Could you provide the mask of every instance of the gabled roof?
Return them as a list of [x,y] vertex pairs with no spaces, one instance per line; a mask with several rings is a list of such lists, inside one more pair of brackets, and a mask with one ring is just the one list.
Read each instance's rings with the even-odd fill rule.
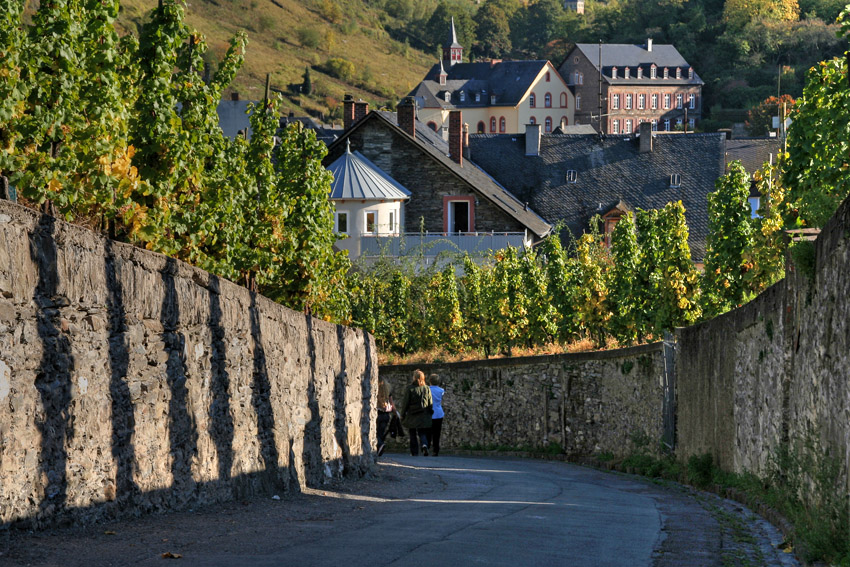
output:
[[[708,223],[707,194],[714,191],[714,181],[724,173],[725,140],[723,134],[676,134],[654,136],[652,152],[640,153],[637,141],[628,136],[609,136],[600,140],[598,135],[551,134],[542,136],[539,156],[526,156],[524,135],[470,135],[470,148],[479,165],[503,185],[526,201],[551,224],[563,220],[575,236],[587,230],[593,215],[606,213],[623,202],[634,208],[651,209],[663,207],[668,202],[681,200],[685,206],[692,257],[697,261],[704,257]],[[681,175],[681,186],[670,187],[671,174]],[[566,175],[569,170],[576,170],[576,183],[568,183]]]
[[335,176],[331,186],[330,199],[335,200],[347,199],[368,200],[404,200],[410,198],[410,192],[357,151],[352,153],[348,146],[345,153],[326,168]]
[[420,122],[416,122],[416,137],[412,138],[398,126],[395,113],[383,112],[371,112],[343,134],[341,138],[330,144],[329,151],[333,151],[338,145],[347,141],[351,134],[373,120],[378,120],[385,126],[394,130],[406,140],[421,150],[424,156],[437,162],[445,168],[448,175],[454,175],[468,184],[472,190],[487,199],[500,209],[526,227],[531,232],[541,238],[550,233],[552,226],[536,213],[527,207],[509,191],[473,162],[465,160],[462,167],[448,156],[448,146],[440,143],[434,139],[436,135]]
[[[687,70],[691,67],[673,45],[665,44],[653,44],[651,51],[646,50],[647,45],[627,44],[601,44],[601,65],[603,72],[603,79],[610,84],[646,84],[652,81],[662,82],[669,85],[690,84],[704,84],[695,71],[693,78],[689,80]],[[580,51],[584,56],[596,69],[600,69],[600,44],[584,44],[580,43],[568,54],[568,60],[576,50]],[[660,69],[666,67],[672,69],[679,68],[683,69],[682,78],[676,80],[674,71],[668,79],[663,79],[661,70],[658,71],[657,79],[650,79],[650,69],[653,64]],[[634,69],[638,67],[643,67],[643,75],[642,79],[637,79],[636,71],[632,72],[629,79],[625,79],[623,71],[626,67]],[[618,79],[612,79],[610,70],[614,67],[618,67]]]
[[[458,63],[444,70],[447,76],[445,85],[440,84],[441,63],[437,63],[429,71],[423,80],[409,95],[416,98],[421,108],[470,108],[496,106],[516,106],[531,87],[534,81],[549,62],[544,60],[512,61],[469,63]],[[493,94],[497,95],[495,104],[491,104],[490,98]],[[460,91],[465,92],[465,100],[461,101],[459,95]],[[450,92],[450,100],[446,102],[444,94]],[[475,93],[480,94],[480,102],[475,101]],[[552,72],[558,74],[553,66]]]

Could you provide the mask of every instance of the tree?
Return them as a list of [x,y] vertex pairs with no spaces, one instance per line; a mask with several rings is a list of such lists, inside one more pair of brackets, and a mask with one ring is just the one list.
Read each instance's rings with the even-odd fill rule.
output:
[[469,49],[474,43],[476,27],[475,22],[467,9],[457,4],[451,4],[442,1],[434,11],[424,27],[425,41],[435,46],[440,45],[446,46],[451,30],[451,22],[453,17],[458,41],[461,45]]
[[309,66],[307,66],[304,71],[301,92],[305,95],[312,95],[313,91],[313,86]]
[[[788,132],[787,142],[788,156],[782,178],[783,183],[788,189],[788,213],[785,220],[787,226],[820,227],[827,221],[839,205],[850,193],[850,177],[847,173],[847,157],[850,152],[850,91],[847,87],[847,71],[846,58],[836,58],[820,63],[809,70],[806,85],[791,114],[792,122]],[[845,33],[850,30],[850,21],[845,14],[844,25]]]
[[739,160],[728,165],[728,172],[715,182],[716,191],[708,195],[709,227],[706,246],[705,269],[702,288],[704,309],[707,315],[714,316],[741,305],[751,296],[747,274],[752,265],[745,257],[745,252],[752,248],[753,241],[750,206],[748,200],[750,192],[750,177]]
[[797,0],[726,0],[723,12],[724,21],[733,28],[739,28],[754,20],[795,21],[799,16],[799,6]]
[[612,315],[610,322],[610,332],[619,342],[624,344],[637,341],[639,333],[639,312],[643,290],[639,289],[636,282],[640,259],[640,250],[637,243],[634,215],[629,212],[617,223],[612,233],[611,258],[610,304]]
[[534,250],[530,249],[525,251],[521,259],[524,287],[528,296],[528,307],[529,329],[525,344],[530,347],[548,344],[553,341],[557,333],[557,313],[549,296],[546,275]]
[[549,42],[558,38],[562,25],[564,14],[562,3],[557,0],[538,0],[518,11],[510,24],[513,45],[530,52],[535,53],[542,51]]
[[512,48],[510,33],[511,35],[508,16],[498,4],[490,0],[479,9],[474,18],[478,32],[477,40],[474,46],[474,51],[478,56],[498,58],[510,52]]
[[760,293],[783,277],[785,270],[785,255],[786,245],[784,236],[782,215],[786,190],[781,181],[781,166],[787,155],[782,155],[774,165],[766,164],[753,176],[760,195],[760,205],[753,223],[753,242],[751,248],[744,251],[744,259],[747,264],[748,270],[746,274],[747,284],[753,294]]
[[764,136],[770,131],[774,129],[772,123],[774,117],[780,117],[784,109],[783,121],[788,116],[795,101],[790,95],[786,94],[779,97],[773,96],[769,97],[748,111],[746,126],[748,133],[752,136]]
[[546,260],[545,268],[547,283],[547,294],[550,298],[557,315],[556,320],[556,338],[561,342],[566,342],[577,334],[579,325],[579,318],[576,308],[576,294],[579,288],[576,284],[575,261],[571,259],[562,244],[560,234],[563,226],[558,225],[541,245],[541,254]]
[[[597,231],[591,233],[585,233],[578,240],[576,247],[576,282],[577,288],[575,309],[580,314],[581,328],[597,346],[605,346],[607,331],[607,326],[611,316],[610,304],[608,299],[609,289],[609,260],[607,252]],[[594,227],[599,223],[593,221]]]

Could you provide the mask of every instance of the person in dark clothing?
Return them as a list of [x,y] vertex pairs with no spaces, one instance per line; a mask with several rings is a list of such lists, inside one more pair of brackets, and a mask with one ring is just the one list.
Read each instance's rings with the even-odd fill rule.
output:
[[418,456],[420,449],[424,456],[428,456],[428,433],[431,426],[431,414],[433,410],[431,390],[426,384],[425,374],[420,370],[414,371],[413,383],[409,385],[405,391],[401,407],[402,424],[410,431],[410,445],[411,455]]

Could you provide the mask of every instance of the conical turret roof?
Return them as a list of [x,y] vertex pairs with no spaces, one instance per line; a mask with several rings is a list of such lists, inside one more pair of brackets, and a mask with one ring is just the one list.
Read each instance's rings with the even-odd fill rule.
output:
[[331,186],[330,200],[346,199],[367,200],[404,200],[409,198],[411,193],[401,185],[357,151],[351,153],[349,142],[344,154],[326,168],[333,173],[334,179]]

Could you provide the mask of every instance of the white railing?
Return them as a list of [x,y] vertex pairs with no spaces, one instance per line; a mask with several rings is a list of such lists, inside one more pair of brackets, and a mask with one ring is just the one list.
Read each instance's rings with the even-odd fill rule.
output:
[[436,256],[442,253],[456,253],[483,254],[490,250],[498,250],[510,247],[521,248],[525,246],[526,234],[522,232],[496,232],[486,233],[482,232],[464,233],[417,233],[381,236],[370,234],[363,234],[360,239],[360,255],[374,257],[383,255],[392,257],[417,255]]

